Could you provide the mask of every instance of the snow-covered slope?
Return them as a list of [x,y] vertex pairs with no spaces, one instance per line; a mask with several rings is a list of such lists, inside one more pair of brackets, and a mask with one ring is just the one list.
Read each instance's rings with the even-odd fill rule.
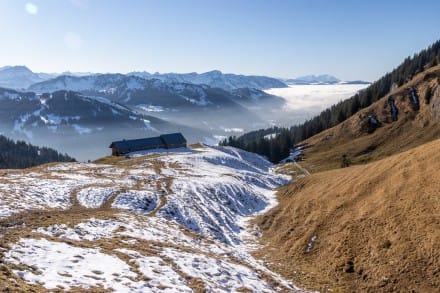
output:
[[267,113],[271,109],[280,109],[285,101],[281,98],[270,95],[258,89],[237,89],[229,91],[202,84],[201,85],[172,80],[147,79],[137,76],[129,76],[118,74],[102,74],[98,75],[80,77],[62,76],[40,83],[32,85],[29,90],[39,93],[61,90],[72,90],[87,95],[104,97],[129,107],[136,111],[178,124],[183,124],[195,128],[200,128],[215,135],[226,135],[225,129],[243,128],[251,129],[265,125],[265,116],[259,112]]
[[[257,292],[298,291],[294,286],[268,269],[251,255],[258,233],[247,223],[251,217],[273,206],[275,201],[273,188],[287,182],[288,178],[269,172],[270,163],[256,155],[232,148],[204,148],[168,154],[150,152],[134,155],[129,159],[120,158],[111,165],[71,163],[54,164],[25,171],[10,171],[0,179],[0,216],[4,227],[8,227],[0,241],[3,247],[10,247],[1,254],[2,261],[13,273],[11,284],[24,288],[52,289],[58,286],[67,289],[77,286],[84,289],[98,288],[113,289],[119,292],[140,292],[164,290],[168,292],[190,292],[200,290],[211,292],[225,292],[248,291]],[[47,215],[30,209],[52,209]]]

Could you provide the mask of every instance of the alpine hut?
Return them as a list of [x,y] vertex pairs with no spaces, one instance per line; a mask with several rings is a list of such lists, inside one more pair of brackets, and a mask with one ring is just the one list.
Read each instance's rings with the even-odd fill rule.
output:
[[187,146],[187,141],[181,133],[174,133],[170,134],[166,134],[156,137],[128,140],[115,141],[111,143],[109,147],[112,149],[112,155],[117,156],[123,155],[132,152],[144,150],[157,149],[161,148],[166,149],[178,148]]

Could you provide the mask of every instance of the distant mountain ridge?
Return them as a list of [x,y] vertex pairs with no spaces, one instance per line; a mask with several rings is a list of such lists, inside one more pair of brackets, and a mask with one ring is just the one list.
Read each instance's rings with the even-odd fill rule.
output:
[[[204,73],[162,73],[149,73],[145,71],[136,71],[125,74],[128,76],[137,76],[148,80],[157,79],[169,83],[189,83],[199,85],[206,85],[213,87],[221,88],[228,91],[241,88],[253,88],[262,90],[272,88],[288,87],[285,83],[279,79],[265,76],[230,74],[223,73],[218,70],[214,70]],[[104,73],[76,72],[67,71],[62,73],[35,73],[25,66],[5,66],[0,68],[0,87],[16,89],[26,89],[34,84],[55,78],[63,75],[81,77],[99,75]]]
[[152,74],[144,71],[142,72],[133,72],[126,74],[137,76],[148,79],[158,79],[165,82],[171,82],[188,83],[202,85],[207,85],[211,87],[217,87],[226,90],[232,90],[242,88],[253,88],[262,90],[272,88],[279,88],[288,87],[285,83],[278,79],[270,77],[264,76],[228,74],[222,72],[218,70],[214,70],[203,73],[185,73],[181,74],[177,73],[156,73]]
[[360,80],[346,81],[342,81],[339,79],[331,75],[325,74],[321,75],[310,75],[302,76],[297,78],[289,79],[284,79],[283,81],[288,84],[291,85],[299,85],[320,84],[369,84],[370,82]]
[[[206,85],[215,88],[220,88],[227,91],[230,91],[242,88],[252,88],[262,90],[274,88],[283,88],[288,86],[288,84],[368,84],[369,82],[359,80],[347,81],[343,81],[331,75],[326,74],[318,75],[308,75],[296,78],[283,79],[259,75],[244,75],[240,74],[224,73],[218,70],[214,70],[202,73],[193,72],[189,73],[150,73],[146,71],[134,71],[126,74],[112,73],[129,76],[136,76],[144,79],[151,80],[156,79],[166,83],[186,83],[198,85]],[[66,71],[62,73],[35,73],[25,66],[5,66],[0,68],[0,87],[16,89],[26,89],[36,83],[38,83],[62,76],[83,77],[101,75],[108,75],[108,73],[74,72]]]

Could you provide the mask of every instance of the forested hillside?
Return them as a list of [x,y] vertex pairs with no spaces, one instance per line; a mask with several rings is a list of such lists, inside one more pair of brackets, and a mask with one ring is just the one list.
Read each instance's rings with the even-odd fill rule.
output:
[[278,162],[282,159],[288,156],[290,149],[296,144],[344,121],[359,111],[369,106],[390,92],[394,87],[398,87],[410,80],[417,74],[425,70],[440,64],[440,40],[412,57],[408,57],[396,68],[391,72],[386,74],[367,88],[350,98],[330,107],[322,112],[318,115],[300,125],[296,125],[291,127],[274,127],[266,129],[262,129],[247,133],[239,137],[230,137],[219,144],[223,145],[228,145],[237,147],[266,156],[273,162]]
[[5,169],[10,169],[25,168],[51,162],[65,162],[75,160],[66,154],[62,154],[50,148],[34,146],[23,141],[14,141],[4,136],[0,135],[0,168]]

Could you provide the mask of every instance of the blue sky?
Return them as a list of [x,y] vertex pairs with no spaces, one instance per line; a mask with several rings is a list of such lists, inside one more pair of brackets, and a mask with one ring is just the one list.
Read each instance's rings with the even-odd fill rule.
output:
[[331,74],[345,80],[354,79],[374,80],[397,65],[406,57],[426,47],[440,37],[440,0],[417,1],[399,0],[343,0],[339,1],[323,0],[89,0],[0,0],[0,65],[25,65],[35,71],[56,72],[66,71],[125,72],[136,70],[146,70],[150,72],[200,72],[218,69],[225,72],[266,75],[280,77],[293,77],[309,74]]

